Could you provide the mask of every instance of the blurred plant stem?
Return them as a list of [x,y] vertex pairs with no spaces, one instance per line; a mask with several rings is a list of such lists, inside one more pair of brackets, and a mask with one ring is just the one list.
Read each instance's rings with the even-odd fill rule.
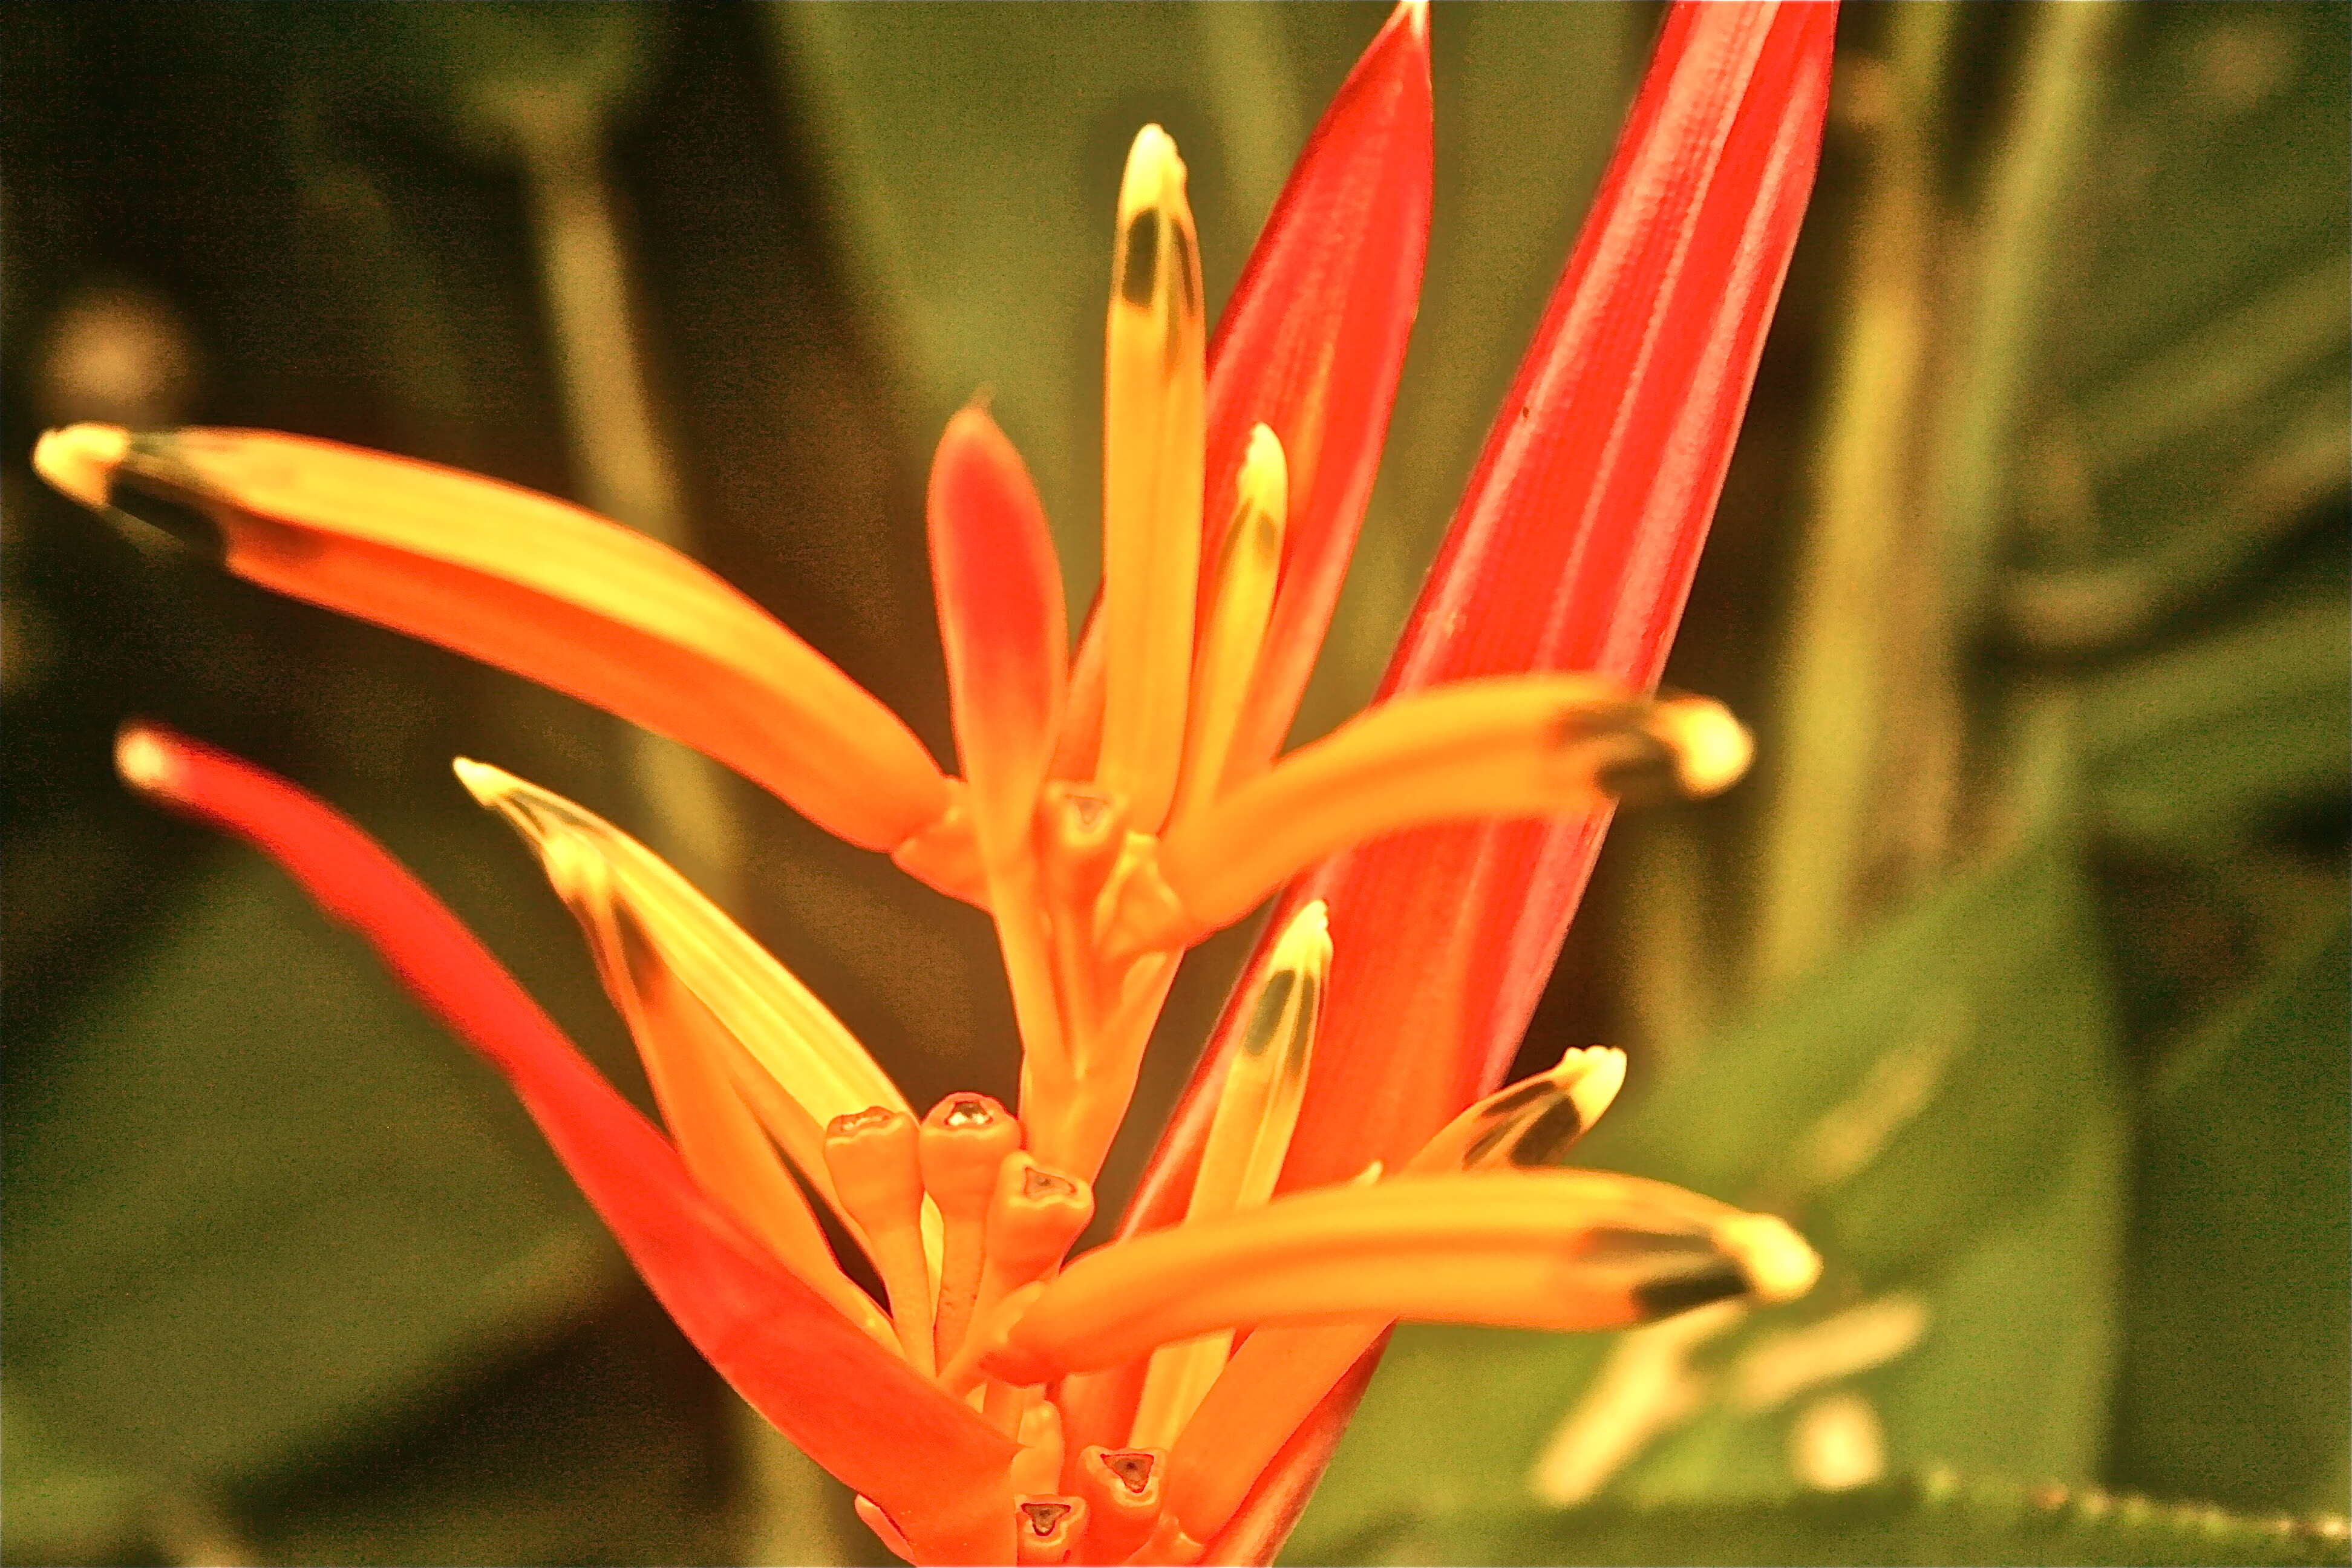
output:
[[[635,95],[650,45],[644,26],[614,27],[591,14],[580,40],[549,39],[558,47],[509,51],[500,73],[461,82],[456,101],[462,116],[516,163],[522,177],[580,499],[585,505],[693,556],[698,546],[659,416],[638,330],[627,249],[605,155],[615,119]],[[618,727],[636,786],[651,810],[648,841],[722,905],[741,908],[741,839],[718,765],[665,738],[625,723]]]
[[1767,990],[1792,979],[1843,945],[1852,931],[1865,832],[1893,721],[1919,718],[1885,679],[1899,638],[1927,639],[1930,618],[1895,618],[1904,596],[1889,590],[1921,557],[1936,554],[1930,520],[1917,507],[1917,453],[1909,435],[1919,428],[1934,319],[1935,140],[1958,11],[1945,6],[1903,6],[1891,13],[1887,57],[1881,70],[1849,76],[1847,104],[1874,128],[1829,403],[1812,479],[1813,502],[1796,584],[1771,812],[1766,829],[1752,965],[1757,986]]
[[[2038,354],[2060,264],[2074,248],[2066,219],[2080,216],[2078,197],[2094,153],[2112,53],[2126,8],[2087,4],[2032,10],[2017,93],[1999,136],[1979,237],[1975,305],[1958,332],[1956,390],[1937,455],[1936,525],[1945,542],[1943,576],[1955,658],[1978,639],[2013,515],[2013,452],[2029,401],[2042,387]],[[1984,836],[1993,854],[2020,842],[2055,814],[2073,808],[2077,792],[2078,705],[2071,693],[2029,680],[2001,694],[1993,733],[2002,771],[1990,781]]]
[[1616,850],[1627,870],[1629,895],[1618,908],[1621,950],[1630,956],[1622,967],[1627,1010],[1639,1023],[1639,1039],[1664,1062],[1704,1039],[1723,1016],[1727,967],[1711,962],[1714,931],[1708,890],[1715,879],[1706,844],[1691,824],[1676,816],[1658,814],[1635,833],[1622,834]]
[[1973,225],[1972,298],[1958,318],[1949,405],[1938,425],[1932,517],[1942,540],[1943,568],[1951,624],[1966,637],[1977,625],[2004,538],[2012,476],[2011,456],[2035,379],[2033,368],[2059,264],[2072,248],[2065,220],[2093,150],[2112,47],[2130,8],[2103,5],[2036,6],[2024,13],[2023,63],[2007,117],[1998,129],[1980,216]]
[[[1843,321],[1812,481],[1812,512],[1794,588],[1774,793],[1767,822],[1749,963],[1759,993],[1785,986],[1846,945],[1865,924],[1985,847],[1967,830],[1979,816],[1991,837],[2012,842],[2024,800],[2050,803],[2048,758],[2022,762],[1989,785],[1997,798],[1979,815],[1963,786],[1982,769],[1969,762],[1966,672],[2011,530],[2015,446],[2038,385],[2035,359],[2059,270],[2074,242],[2065,220],[2094,149],[2105,65],[2123,10],[2101,5],[2037,7],[2021,14],[2023,60],[2005,116],[1996,124],[1979,211],[1953,222],[1937,195],[1957,36],[1972,19],[1966,8],[1918,5],[1891,11],[1883,69],[1850,78],[1849,110],[1873,132]],[[1982,728],[1984,737],[2043,732],[2043,726],[2013,714]]]

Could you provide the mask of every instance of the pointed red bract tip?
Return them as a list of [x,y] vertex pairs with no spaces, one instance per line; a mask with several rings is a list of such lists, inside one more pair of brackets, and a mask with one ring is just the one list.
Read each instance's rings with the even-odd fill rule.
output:
[[1055,745],[1067,684],[1067,635],[1061,574],[1043,508],[1019,454],[982,407],[974,403],[951,418],[936,453],[928,496],[929,542],[957,741],[985,852],[1000,853],[1023,839]]
[[247,842],[281,867],[326,913],[360,932],[412,996],[507,1078],[550,1143],[680,1328],[730,1383],[803,1450],[850,1486],[875,1498],[936,1561],[991,1561],[998,1522],[971,1500],[1005,1491],[1013,1445],[879,1346],[776,1262],[701,1194],[671,1144],[605,1082],[471,933],[380,845],[320,799],[280,777],[159,725],[134,720],[117,737],[117,764],[127,784],[153,801]]
[[[1244,774],[1271,757],[1286,737],[1326,630],[1370,496],[1417,303],[1425,253],[1433,178],[1433,127],[1426,11],[1410,0],[1394,12],[1351,71],[1310,137],[1262,230],[1209,343],[1202,594],[1205,603],[1253,426],[1265,422],[1281,439],[1289,465],[1289,501],[1281,582],[1253,686],[1232,743],[1235,766]],[[1101,700],[1099,685],[1084,675],[1095,662],[1100,626],[1089,625],[1079,653],[1069,738],[1056,770],[1063,777],[1087,776]]]
[[1316,128],[1264,227],[1210,343],[1204,564],[1214,563],[1253,426],[1265,422],[1281,440],[1288,463],[1290,500],[1281,582],[1250,698],[1236,729],[1233,755],[1244,769],[1271,758],[1286,738],[1330,618],[1377,470],[1422,282],[1433,185],[1433,145],[1427,15],[1422,5],[1400,5],[1350,73]]

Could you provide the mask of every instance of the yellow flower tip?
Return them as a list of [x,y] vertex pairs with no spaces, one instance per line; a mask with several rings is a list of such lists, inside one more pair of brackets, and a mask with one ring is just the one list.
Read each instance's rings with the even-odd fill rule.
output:
[[1102,615],[1105,651],[1101,736],[1094,782],[1127,799],[1138,831],[1157,832],[1167,818],[1182,763],[1193,659],[1202,526],[1205,326],[1197,235],[1184,193],[1184,168],[1165,132],[1150,125],[1137,136],[1122,183],[1106,337]]
[[1287,512],[1287,457],[1277,434],[1262,421],[1253,426],[1236,487],[1244,502],[1279,518]]
[[1287,462],[1281,440],[1268,426],[1260,423],[1253,429],[1212,576],[1211,594],[1195,654],[1176,816],[1194,816],[1224,791],[1233,744],[1256,673],[1281,572],[1288,502]]
[[1333,952],[1329,930],[1329,913],[1328,902],[1318,898],[1301,908],[1283,931],[1271,957],[1269,968],[1296,970],[1304,974],[1311,974],[1318,982],[1328,970]]
[[493,766],[462,756],[452,759],[452,771],[470,795],[483,807],[495,810],[517,781],[512,776]]
[[117,733],[113,757],[118,773],[131,789],[148,795],[168,795],[171,792],[172,768],[169,752],[162,741],[145,726],[135,721],[124,724]]
[[1138,212],[1159,207],[1184,207],[1187,172],[1171,137],[1157,123],[1144,125],[1133,141],[1123,174],[1118,212],[1122,226]]
[[35,470],[49,486],[95,511],[108,507],[114,473],[128,453],[131,437],[126,429],[113,425],[85,423],[47,431],[37,441],[32,458]]
[[[1288,1151],[1304,1096],[1332,952],[1327,903],[1317,899],[1301,909],[1283,930],[1249,1002],[1239,1049],[1227,1070],[1187,1206],[1187,1224],[1263,1204],[1271,1197]],[[1147,1371],[1129,1436],[1140,1445],[1172,1443],[1227,1363],[1231,1336],[1222,1333],[1158,1347]]]
[[582,844],[550,821],[549,804],[561,799],[499,768],[461,756],[452,759],[452,770],[463,786],[480,806],[503,817],[541,857],[543,868],[556,892],[568,900],[591,889],[608,889],[610,878],[597,875],[596,856],[581,854]]
[[1702,798],[1722,792],[1744,775],[1753,759],[1753,737],[1722,705],[1708,699],[1691,697],[1668,700],[1658,707],[1654,721],[1661,734],[1675,749],[1677,784],[1690,796]]
[[1819,1279],[1822,1265],[1818,1254],[1786,1223],[1774,1215],[1746,1214],[1720,1218],[1710,1228],[1715,1245],[1738,1263],[1758,1299],[1769,1304],[1790,1301],[1805,1295]]
[[1553,1068],[1490,1095],[1462,1112],[1418,1152],[1408,1168],[1419,1173],[1509,1167],[1533,1169],[1552,1165],[1606,1111],[1622,1086],[1626,1065],[1624,1054],[1612,1047],[1570,1048]]
[[1623,1086],[1628,1062],[1624,1051],[1612,1047],[1571,1047],[1549,1076],[1574,1106],[1582,1127],[1588,1130],[1609,1109]]

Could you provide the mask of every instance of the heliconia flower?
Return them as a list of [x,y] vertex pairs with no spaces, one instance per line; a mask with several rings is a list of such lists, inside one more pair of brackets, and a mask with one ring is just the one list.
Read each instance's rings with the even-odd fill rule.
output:
[[[644,1058],[667,1136],[628,1106],[433,897],[355,826],[291,784],[152,723],[125,726],[117,763],[134,789],[254,843],[373,945],[404,985],[503,1073],[680,1327],[750,1402],[859,1495],[860,1514],[899,1553],[920,1563],[1270,1561],[1319,1470],[1381,1335],[1400,1318],[1564,1330],[1621,1328],[1726,1298],[1779,1302],[1809,1289],[1820,1263],[1783,1223],[1653,1182],[1554,1167],[1622,1082],[1624,1058],[1595,1047],[1497,1091],[1615,799],[1633,790],[1713,794],[1744,771],[1747,735],[1713,702],[1650,695],[1698,553],[1810,184],[1826,91],[1833,9],[1822,4],[1677,5],[1599,197],[1376,705],[1323,739],[1281,755],[1375,472],[1420,279],[1431,182],[1427,15],[1410,0],[1387,23],[1325,114],[1211,340],[1181,161],[1156,126],[1136,138],[1122,184],[1107,333],[1103,593],[1074,649],[1050,532],[1021,458],[978,405],[950,420],[932,467],[927,524],[961,776],[944,774],[895,715],[755,605],[677,552],[558,500],[433,466],[274,432],[72,427],[43,437],[36,465],[55,486],[106,515],[169,527],[249,581],[472,654],[701,749],[835,833],[992,915],[1021,1035],[1020,1105],[958,1093],[919,1116],[822,1002],[656,856],[593,812],[483,763],[457,763],[464,787],[518,829],[573,915]],[[1070,1259],[1170,979],[1185,949],[1279,894],[1274,917],[1117,1240]],[[842,1268],[817,1209],[869,1263],[880,1300]]]

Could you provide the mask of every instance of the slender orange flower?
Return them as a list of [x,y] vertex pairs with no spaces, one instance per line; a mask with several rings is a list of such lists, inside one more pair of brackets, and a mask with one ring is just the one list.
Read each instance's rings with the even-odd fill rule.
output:
[[[1834,16],[1826,4],[1677,5],[1604,184],[1375,707],[1320,741],[1279,755],[1365,508],[1418,289],[1431,187],[1426,12],[1408,2],[1381,32],[1315,132],[1211,341],[1181,160],[1156,126],[1136,138],[1121,187],[1107,332],[1103,592],[1073,651],[1050,532],[1020,458],[979,405],[950,421],[929,481],[928,528],[961,776],[943,774],[898,719],[783,626],[675,552],[557,500],[436,467],[272,432],[73,427],[44,437],[36,462],[53,484],[101,512],[173,527],[250,581],[473,654],[702,749],[834,832],[990,913],[1000,936],[1023,1051],[1019,1106],[958,1093],[919,1116],[822,1002],[655,855],[586,809],[483,763],[457,763],[464,786],[518,829],[575,916],[644,1058],[667,1135],[630,1110],[445,909],[356,827],[292,784],[152,723],[125,727],[117,760],[133,788],[254,842],[373,944],[404,985],[503,1073],[680,1326],[749,1401],[860,1495],[860,1512],[896,1552],[926,1563],[1269,1561],[1310,1488],[1387,1325],[1406,1319],[1572,1330],[1622,1327],[1731,1296],[1780,1301],[1809,1289],[1819,1263],[1784,1224],[1653,1182],[1554,1167],[1622,1081],[1623,1057],[1598,1047],[1497,1092],[1615,798],[1634,786],[1712,794],[1745,769],[1747,736],[1715,703],[1649,695],[1687,587],[1811,182]],[[1274,918],[1116,1241],[1071,1259],[1169,980],[1186,948],[1279,894]],[[878,1300],[843,1270],[818,1210],[882,1282]]]

